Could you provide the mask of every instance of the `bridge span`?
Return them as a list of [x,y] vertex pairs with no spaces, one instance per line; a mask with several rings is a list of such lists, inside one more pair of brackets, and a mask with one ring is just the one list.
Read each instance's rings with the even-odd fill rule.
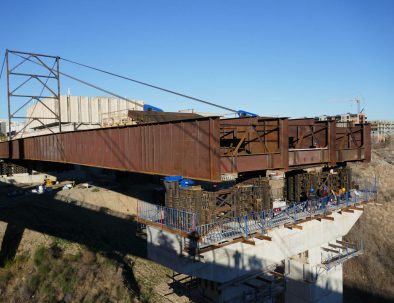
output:
[[312,165],[323,165],[332,166],[351,161],[371,161],[370,124],[338,126],[336,121],[320,121],[310,118],[299,119],[256,117],[221,119],[217,117],[199,117],[190,119],[139,124],[70,132],[57,133],[0,142],[0,158],[6,160],[24,160],[57,162],[105,168],[123,171],[160,175],[181,175],[186,178],[218,182],[229,176],[250,172],[281,169],[287,170],[301,168]]

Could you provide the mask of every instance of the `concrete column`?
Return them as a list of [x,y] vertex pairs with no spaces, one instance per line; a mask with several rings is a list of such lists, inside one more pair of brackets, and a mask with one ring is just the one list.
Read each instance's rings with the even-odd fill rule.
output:
[[343,280],[342,265],[338,265],[327,270],[319,266],[321,263],[321,247],[316,247],[304,252],[289,259],[285,264],[286,268],[287,278],[285,297],[285,303],[305,303],[314,302],[323,303],[330,302],[341,303],[343,300]]

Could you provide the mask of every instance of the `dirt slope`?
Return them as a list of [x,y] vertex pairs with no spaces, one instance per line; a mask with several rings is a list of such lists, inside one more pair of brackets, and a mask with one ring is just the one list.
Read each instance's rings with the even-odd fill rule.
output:
[[[0,238],[1,242],[0,261],[4,265],[0,267],[0,302],[171,302],[153,290],[156,286],[167,281],[169,270],[146,259],[145,252],[145,241],[136,235],[136,223],[127,215],[123,216],[109,214],[105,206],[99,204],[99,208],[87,208],[77,203],[60,201],[56,195],[48,193],[43,195],[32,195],[13,198],[9,198],[5,195],[0,195]],[[10,254],[17,257],[11,262]]]

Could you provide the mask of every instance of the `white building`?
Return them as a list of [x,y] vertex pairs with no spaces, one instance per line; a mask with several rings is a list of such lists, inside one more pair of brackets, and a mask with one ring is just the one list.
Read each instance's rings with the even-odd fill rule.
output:
[[[60,114],[62,127],[62,131],[68,131],[88,129],[99,128],[103,126],[108,126],[115,125],[120,121],[127,119],[127,110],[143,110],[144,101],[140,100],[133,100],[127,101],[123,99],[108,97],[86,96],[76,96],[62,95],[60,99]],[[59,131],[59,121],[54,117],[59,114],[58,100],[52,99],[46,99],[42,102],[36,102],[28,107],[26,113],[28,118],[26,122],[27,126],[17,137],[25,137],[45,134]]]

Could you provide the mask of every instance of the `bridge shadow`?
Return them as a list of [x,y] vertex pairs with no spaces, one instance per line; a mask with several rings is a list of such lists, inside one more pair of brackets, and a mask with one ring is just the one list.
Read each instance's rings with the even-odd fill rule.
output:
[[[148,202],[158,204],[163,204],[165,189],[162,181],[164,176],[123,171],[119,171],[111,169],[90,167],[81,165],[68,164],[51,162],[24,160],[13,160],[11,161],[6,161],[22,167],[26,167],[29,172],[35,171],[39,174],[52,176],[56,177],[58,181],[63,181],[70,180],[79,183],[90,182],[94,185]],[[1,186],[0,188],[0,196],[1,194]],[[12,179],[9,181],[12,183]]]
[[[0,203],[0,221],[7,223],[0,250],[0,266],[4,266],[5,262],[14,258],[22,239],[25,229],[27,229],[80,244],[95,252],[99,252],[117,262],[122,269],[123,278],[127,287],[139,294],[139,287],[133,273],[133,266],[125,256],[130,255],[146,258],[146,240],[136,235],[138,225],[133,216],[126,215],[97,207],[85,208],[82,201],[63,202],[55,199],[56,192],[45,193],[41,195],[32,194],[13,198],[6,196],[2,189]],[[18,190],[16,185],[6,185],[9,191]]]

